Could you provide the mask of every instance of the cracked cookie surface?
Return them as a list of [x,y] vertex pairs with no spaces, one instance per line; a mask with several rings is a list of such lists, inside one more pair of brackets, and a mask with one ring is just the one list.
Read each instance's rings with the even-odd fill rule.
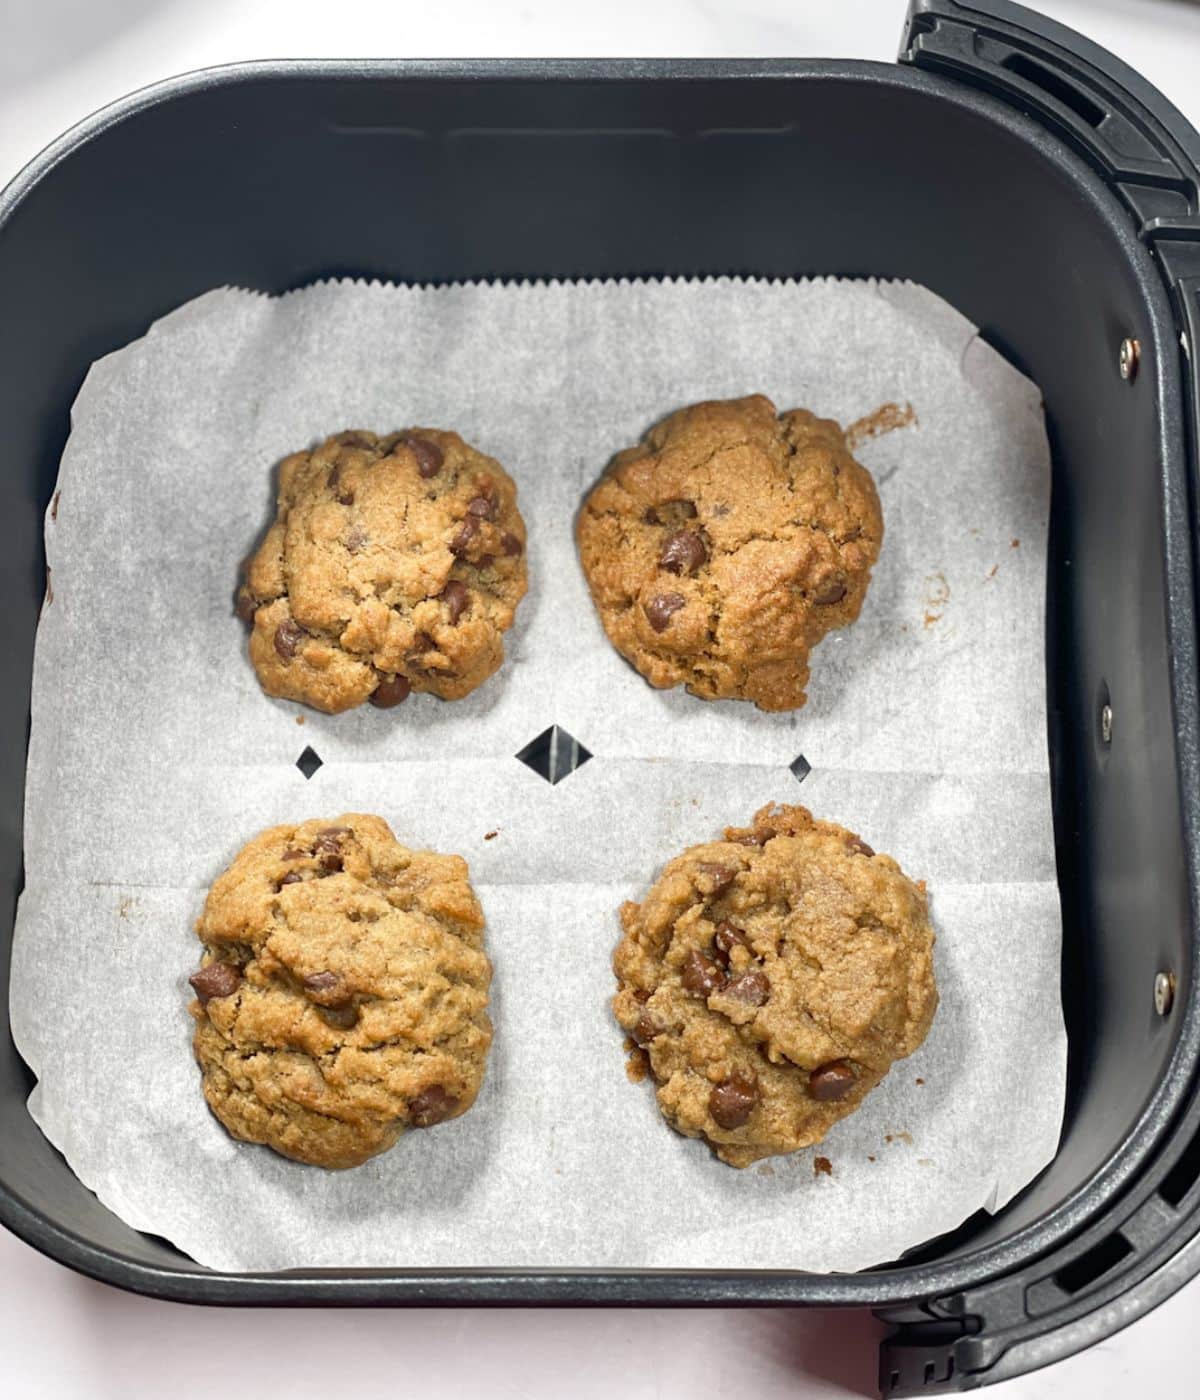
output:
[[934,937],[923,886],[906,877],[892,858],[874,852],[859,837],[799,806],[768,806],[757,812],[749,828],[726,828],[725,839],[692,847],[671,861],[641,904],[629,902],[620,909],[624,935],[613,958],[619,989],[612,1003],[617,1020],[631,1038],[633,1068],[649,1067],[657,1083],[657,1102],[668,1123],[686,1136],[706,1138],[722,1160],[736,1167],[819,1143],[833,1124],[855,1110],[896,1060],[912,1054],[925,1038],[937,1005],[932,956]]
[[378,816],[349,814],[337,818],[277,826],[253,838],[212,886],[195,930],[205,946],[201,969],[192,977],[195,1052],[208,1105],[231,1134],[299,1161],[327,1168],[350,1168],[391,1147],[408,1127],[427,1128],[468,1111],[479,1092],[493,1031],[486,1011],[492,969],[483,945],[484,918],[462,857],[405,849]]
[[656,688],[683,685],[701,699],[749,699],[765,710],[790,710],[805,704],[811,649],[830,631],[856,620],[882,543],[883,527],[878,496],[871,475],[851,455],[839,425],[800,409],[778,414],[769,398],[759,395],[733,400],[704,402],[679,410],[654,427],[641,444],[618,454],[585,502],[576,528],[581,562],[606,633],[617,650]]
[[472,448],[455,432],[416,428],[383,436],[352,429],[329,438],[317,448],[288,456],[280,466],[277,517],[248,565],[237,603],[238,615],[251,624],[250,657],[264,692],[334,714],[368,701],[383,709],[401,703],[413,689],[451,700],[467,695],[497,670],[504,658],[503,637],[526,590],[525,527],[517,507],[515,484],[497,462]]

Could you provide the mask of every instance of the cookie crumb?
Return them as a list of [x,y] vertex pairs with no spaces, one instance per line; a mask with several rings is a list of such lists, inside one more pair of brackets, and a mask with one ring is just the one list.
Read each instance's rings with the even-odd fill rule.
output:
[[925,1083],[924,1078],[917,1076],[914,1082],[918,1085],[924,1085]]
[[496,838],[499,833],[498,828],[497,830],[493,830],[485,834],[483,839],[486,841],[490,841]]
[[633,1046],[632,1041],[626,1040],[627,1048],[632,1046],[626,1066],[626,1075],[631,1083],[640,1083],[646,1078],[649,1070],[648,1058],[640,1048]]
[[908,1131],[900,1130],[895,1133],[885,1135],[885,1141],[889,1144],[900,1142],[909,1145],[913,1145],[913,1137]]
[[876,1158],[873,1154],[868,1154],[867,1159],[868,1161],[873,1163],[876,1162]]
[[994,579],[998,572],[999,564],[994,564],[985,576],[986,580]]
[[891,401],[881,405],[871,413],[851,423],[844,434],[847,445],[852,451],[867,440],[910,425],[919,425],[915,412],[911,404],[907,402],[902,406]]
[[819,1175],[832,1175],[832,1164],[829,1158],[822,1156],[816,1156],[813,1162],[814,1174]]
[[295,716],[295,721],[297,725],[303,726],[305,723],[305,716],[300,714]]
[[1010,548],[1015,549],[1019,548],[1020,544],[1020,540],[1017,538],[1013,538],[1010,544]]
[[57,520],[59,504],[61,494],[61,490],[56,490],[52,498],[50,513],[50,517],[53,522]]
[[939,570],[934,573],[926,576],[927,590],[925,602],[924,626],[928,629],[941,619],[951,595],[950,587],[943,571]]

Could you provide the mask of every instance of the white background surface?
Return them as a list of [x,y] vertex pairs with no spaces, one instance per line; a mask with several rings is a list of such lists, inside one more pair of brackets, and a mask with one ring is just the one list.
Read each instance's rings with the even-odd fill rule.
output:
[[[787,1400],[874,1394],[878,1329],[869,1315],[754,1311],[329,1311],[203,1310],[139,1299],[75,1276],[0,1231],[0,1395],[55,1400],[207,1396],[228,1389],[301,1400],[352,1391],[366,1396],[408,1392],[430,1397],[621,1397],[636,1400],[723,1396]],[[214,62],[277,56],[632,55],[894,57],[905,0],[546,0],[373,0],[0,0],[0,183],[57,133],[102,104],[159,77]],[[1200,1286],[1198,1280],[1143,1321],[1081,1356],[993,1391],[1005,1400],[1122,1400],[1136,1389],[1171,1399],[1193,1394],[1200,1367]],[[1136,67],[1200,125],[1200,7],[1174,0],[1041,0],[1040,8],[1098,40]]]

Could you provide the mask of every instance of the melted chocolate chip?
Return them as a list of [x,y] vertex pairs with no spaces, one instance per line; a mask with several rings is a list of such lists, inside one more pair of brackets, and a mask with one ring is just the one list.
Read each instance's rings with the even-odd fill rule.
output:
[[736,1071],[731,1076],[713,1088],[709,1097],[709,1114],[718,1126],[727,1130],[739,1128],[747,1122],[753,1109],[759,1100],[759,1092],[757,1082],[753,1076],[742,1071]]
[[820,605],[832,605],[838,603],[846,596],[848,589],[844,579],[834,579],[824,584],[820,590],[814,594],[814,602]]
[[478,519],[472,515],[468,515],[462,522],[458,530],[449,543],[448,547],[451,553],[460,558],[465,556],[479,532],[480,528]]
[[433,1126],[450,1117],[459,1106],[459,1100],[448,1094],[442,1086],[435,1084],[423,1090],[410,1101],[408,1107],[410,1124],[414,1127],[425,1128]]
[[697,873],[706,877],[711,886],[711,893],[714,897],[724,892],[733,882],[738,872],[737,868],[723,865],[718,863],[700,862],[696,867]]
[[868,857],[872,857],[876,854],[873,848],[864,841],[859,836],[852,836],[846,843],[849,849],[857,853]]
[[308,852],[298,848],[289,848],[282,853],[281,859],[285,861],[293,861],[307,858]]
[[203,1005],[212,999],[228,997],[234,993],[243,979],[239,968],[229,963],[218,961],[207,964],[190,977],[189,982]]
[[349,430],[337,435],[335,440],[342,446],[367,448],[373,447],[375,441],[372,435],[360,430]]
[[293,620],[287,619],[277,627],[274,638],[274,647],[279,656],[286,661],[293,659],[299,646],[307,634]]
[[708,552],[703,540],[695,530],[680,530],[668,537],[659,556],[659,566],[666,571],[679,575],[692,574],[708,560]]
[[321,994],[331,991],[339,985],[340,980],[336,973],[326,970],[303,976],[302,983],[305,990],[312,993]]
[[657,1018],[649,1012],[644,1012],[639,1019],[632,1032],[632,1038],[639,1047],[645,1048],[658,1036],[663,1033],[665,1027]]
[[683,596],[676,593],[666,593],[653,596],[644,606],[644,612],[651,627],[657,632],[662,632],[667,628],[673,615],[687,605]]
[[471,599],[469,591],[465,584],[456,579],[451,579],[445,586],[439,596],[447,605],[450,623],[455,626],[464,612],[469,608]]
[[235,603],[235,615],[245,623],[253,623],[257,608],[257,603],[247,588],[241,588],[238,593]]
[[809,1078],[809,1094],[818,1101],[834,1101],[843,1098],[855,1086],[857,1076],[846,1060],[836,1060],[827,1063],[812,1071]]
[[356,1025],[358,1018],[358,1010],[355,1004],[349,1002],[340,1005],[319,1007],[318,1009],[323,1019],[332,1027],[340,1029],[350,1029]]
[[400,440],[413,454],[416,460],[419,474],[423,479],[429,479],[437,475],[443,465],[444,457],[442,450],[437,444],[428,439],[413,435],[406,435]]
[[765,974],[757,970],[751,970],[732,980],[725,989],[725,995],[752,1006],[761,1006],[768,1000],[770,993],[770,984]]
[[762,847],[775,833],[764,831],[753,831],[737,838],[738,844],[750,847]]
[[504,555],[511,557],[519,556],[523,551],[524,545],[520,538],[510,532],[504,532],[501,541],[501,548]]
[[411,693],[411,684],[407,677],[398,675],[381,675],[378,685],[369,698],[370,703],[377,708],[391,708],[403,702]]
[[681,972],[682,987],[691,994],[706,997],[722,988],[725,982],[725,973],[714,961],[693,948],[688,954],[683,964]]
[[498,513],[496,502],[484,496],[476,496],[469,501],[466,508],[468,515],[485,520],[494,521]]
[[279,882],[280,886],[301,882],[304,878],[301,872],[297,871],[291,871],[284,875]]
[[714,940],[714,946],[718,960],[728,967],[732,950],[735,946],[750,947],[744,931],[728,920],[723,920],[718,924]]
[[348,827],[328,827],[319,832],[314,843],[313,853],[325,871],[331,873],[342,870],[344,861],[341,847],[343,838],[352,833]]

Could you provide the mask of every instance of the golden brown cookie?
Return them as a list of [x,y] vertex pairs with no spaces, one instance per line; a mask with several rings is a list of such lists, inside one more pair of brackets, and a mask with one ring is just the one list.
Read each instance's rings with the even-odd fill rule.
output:
[[465,696],[498,669],[504,657],[502,635],[526,591],[525,526],[516,505],[516,486],[498,463],[469,446],[454,432],[415,428],[381,437],[366,431],[346,431],[281,463],[277,517],[249,564],[236,609],[251,624],[250,657],[265,692],[334,714],[368,701],[383,709],[401,702],[414,689],[452,700]]
[[577,529],[580,558],[604,627],[613,646],[656,688],[680,685],[703,699],[749,699],[765,710],[798,709],[806,700],[810,652],[826,633],[854,621],[860,611],[883,538],[882,515],[873,479],[849,452],[839,425],[800,409],[778,414],[768,398],[760,395],[734,400],[704,402],[682,409],[652,428],[643,443],[618,454],[583,506]]
[[815,820],[803,806],[766,806],[756,814],[751,828],[727,828],[724,840],[691,847],[669,863],[641,905],[627,902],[620,911],[624,932],[613,961],[620,988],[613,1002],[617,1020],[632,1038],[634,1065],[648,1064],[658,1084],[657,1100],[664,1117],[681,1134],[708,1139],[722,1160],[736,1167],[818,1143],[833,1124],[857,1108],[895,1060],[909,1055],[923,1042],[938,1002],[932,962],[933,935],[923,886],[908,879],[895,862],[836,824]]
[[198,997],[189,1008],[196,1022],[194,1045],[208,1105],[232,1135],[302,1162],[329,1168],[350,1168],[391,1147],[407,1127],[427,1128],[468,1111],[480,1089],[493,1032],[486,1010],[492,969],[483,947],[484,920],[462,857],[405,849],[378,816],[347,814],[333,821],[313,820],[271,828],[250,841],[210,889],[196,932],[205,945],[202,968],[189,980]]

